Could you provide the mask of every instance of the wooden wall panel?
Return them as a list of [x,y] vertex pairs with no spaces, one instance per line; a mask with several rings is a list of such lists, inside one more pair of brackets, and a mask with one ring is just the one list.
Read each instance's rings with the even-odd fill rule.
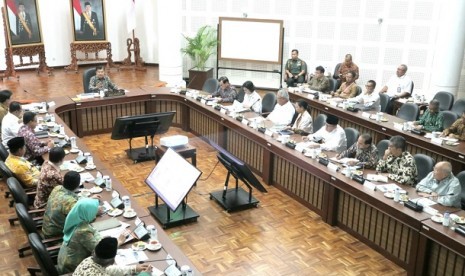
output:
[[255,142],[235,131],[230,128],[227,132],[227,141],[226,150],[227,150],[245,162],[257,172],[262,173],[263,171],[263,148]]
[[202,113],[197,111],[194,109],[190,109],[189,124],[191,131],[197,135],[204,138],[211,140],[216,143],[220,143],[220,136],[222,131],[222,127],[219,123],[207,116]]
[[449,275],[465,275],[465,258],[446,248],[435,242],[430,242],[430,255],[426,265],[426,275],[436,276]]

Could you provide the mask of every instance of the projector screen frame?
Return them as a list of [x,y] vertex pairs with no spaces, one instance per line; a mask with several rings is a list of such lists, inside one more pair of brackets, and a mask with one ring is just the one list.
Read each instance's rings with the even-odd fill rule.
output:
[[[217,59],[223,61],[231,61],[248,62],[265,63],[270,64],[274,64],[278,65],[283,63],[283,45],[284,35],[283,20],[268,19],[246,18],[224,17],[219,17],[218,32],[218,37],[219,41],[218,46],[218,52]],[[264,60],[248,59],[234,58],[222,57],[222,33],[223,21],[232,21],[255,22],[260,23],[279,24],[279,49],[278,56],[276,61]]]

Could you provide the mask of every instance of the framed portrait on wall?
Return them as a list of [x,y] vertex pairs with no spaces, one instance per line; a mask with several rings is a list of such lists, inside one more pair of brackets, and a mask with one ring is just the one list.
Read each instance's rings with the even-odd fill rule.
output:
[[104,0],[70,0],[72,17],[73,21],[74,42],[91,42],[106,41],[105,13],[104,10]]
[[39,9],[37,4],[37,0],[4,0],[4,5],[6,14],[7,22],[9,44],[13,47],[18,47],[36,44],[41,44],[42,40],[39,13]]

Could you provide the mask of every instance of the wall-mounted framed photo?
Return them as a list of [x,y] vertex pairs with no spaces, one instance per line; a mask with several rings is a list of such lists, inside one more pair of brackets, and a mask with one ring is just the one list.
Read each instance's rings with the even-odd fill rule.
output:
[[70,0],[72,17],[73,21],[74,42],[93,42],[106,41],[106,34],[104,0]]
[[42,43],[39,9],[37,4],[37,0],[4,0],[4,6],[6,12],[9,44],[13,47],[22,47]]

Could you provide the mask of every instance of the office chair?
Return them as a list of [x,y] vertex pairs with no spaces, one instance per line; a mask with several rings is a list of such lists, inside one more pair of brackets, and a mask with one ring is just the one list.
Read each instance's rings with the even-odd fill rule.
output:
[[277,97],[275,92],[269,92],[263,97],[262,104],[262,116],[263,114],[267,115],[272,112],[277,102]]
[[406,103],[402,105],[397,114],[397,117],[407,121],[416,121],[419,115],[419,106],[413,103]]
[[381,108],[380,112],[386,112],[386,109],[389,102],[389,96],[385,93],[379,93],[380,99],[380,104]]
[[414,157],[417,168],[418,175],[417,176],[416,182],[418,183],[430,173],[433,169],[435,164],[435,160],[429,156],[424,154],[416,154],[412,157]]
[[[29,206],[32,206],[36,193],[35,191],[27,193],[23,188],[19,182],[15,177],[9,177],[6,182],[9,189],[13,197],[13,199],[16,204],[20,203],[27,207],[31,215],[35,215],[34,219],[40,224],[42,223],[42,218],[36,214],[42,215],[45,209],[37,209],[29,208]],[[8,219],[11,226],[15,224],[13,223],[19,219],[16,217],[11,217]]]
[[313,133],[317,132],[321,127],[325,126],[327,117],[327,115],[323,114],[319,114],[316,118],[314,122],[313,123]]
[[437,92],[433,98],[433,100],[435,99],[439,101],[439,107],[440,111],[450,110],[452,107],[454,103],[454,95],[448,92],[442,91],[438,92]]
[[456,176],[458,179],[461,185],[461,209],[465,210],[465,171],[459,172]]
[[465,99],[458,99],[453,105],[451,109],[451,111],[455,112],[459,117],[462,116],[462,115],[465,110]]
[[330,83],[329,90],[330,92],[334,92],[337,88],[336,89],[337,84],[337,80],[333,78],[329,78],[329,85]]
[[40,273],[43,275],[54,276],[58,276],[59,274],[54,262],[50,254],[47,249],[42,242],[40,236],[36,233],[29,233],[28,238],[34,257],[38,264],[40,268],[28,268],[29,273],[32,275],[36,275],[36,273]]
[[359,96],[362,92],[362,90],[360,86],[356,85],[356,89],[357,93],[356,91],[356,96]]
[[92,77],[96,75],[96,68],[88,68],[90,69],[86,69],[83,74],[83,83],[84,93],[91,93],[93,92],[89,90],[89,86],[90,80]]
[[237,95],[237,96],[236,100],[242,103],[244,99],[245,95],[245,93],[242,87],[241,87],[238,92]]
[[9,153],[5,146],[4,147],[3,143],[0,143],[0,157],[1,161],[5,162],[6,159],[9,155]]
[[219,87],[219,83],[217,79],[213,78],[210,78],[206,80],[203,85],[202,90],[203,91],[211,94],[217,91],[218,87]]
[[442,111],[443,116],[444,120],[443,125],[443,129],[449,128],[459,117],[456,113],[452,111],[446,110],[447,111]]
[[347,148],[348,148],[353,145],[353,144],[357,142],[359,135],[359,131],[353,128],[349,127],[348,127],[344,129],[346,135],[347,143]]
[[386,150],[387,149],[389,145],[389,141],[388,139],[384,139],[384,140],[379,141],[377,145],[378,153],[379,160],[380,159],[382,159]]

